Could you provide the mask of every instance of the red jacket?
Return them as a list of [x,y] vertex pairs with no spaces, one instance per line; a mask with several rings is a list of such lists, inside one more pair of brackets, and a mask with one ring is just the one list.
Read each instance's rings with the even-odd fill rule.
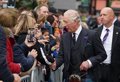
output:
[[12,73],[20,73],[21,71],[20,65],[16,63],[14,63],[13,58],[13,54],[14,56],[12,46],[9,39],[8,38],[6,44],[7,42],[7,60],[9,68],[10,69]]

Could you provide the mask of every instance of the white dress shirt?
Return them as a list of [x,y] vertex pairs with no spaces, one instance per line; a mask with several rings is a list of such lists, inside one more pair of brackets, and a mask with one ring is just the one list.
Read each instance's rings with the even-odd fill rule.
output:
[[[82,29],[81,24],[75,32],[75,40],[77,41],[79,35]],[[73,35],[72,34],[72,36],[73,36]]]
[[107,56],[107,57],[103,62],[103,63],[108,64],[112,63],[111,62],[111,53],[112,43],[113,33],[114,25],[110,26],[109,28],[106,28],[104,25],[103,27],[102,34],[101,32],[101,37],[100,37],[103,42],[103,38],[106,33],[106,29],[109,29],[109,34],[106,40],[103,45],[105,49]]
[[[79,35],[82,29],[82,28],[81,24],[75,32],[76,36],[75,34],[76,38],[76,42],[77,40]],[[90,60],[89,59],[87,60],[89,64],[89,68],[92,67],[92,64]],[[73,36],[73,35],[72,34],[72,36]]]

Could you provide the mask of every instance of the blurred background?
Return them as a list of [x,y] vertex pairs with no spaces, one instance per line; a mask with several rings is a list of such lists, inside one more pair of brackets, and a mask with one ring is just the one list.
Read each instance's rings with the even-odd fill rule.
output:
[[[48,0],[49,6],[51,6],[58,10],[64,10],[62,11],[69,9],[77,9],[81,12],[84,13],[88,13],[92,15],[97,15],[102,8],[107,6],[108,7],[112,7],[114,10],[117,16],[120,12],[120,0]],[[38,0],[5,0],[3,1],[8,1],[8,2],[7,6],[6,4],[3,4],[4,7],[8,6],[10,7],[14,6],[12,7],[28,6],[32,6],[30,7],[33,8],[38,4],[34,2],[37,1],[38,1]],[[40,1],[41,1],[43,0],[39,0]]]

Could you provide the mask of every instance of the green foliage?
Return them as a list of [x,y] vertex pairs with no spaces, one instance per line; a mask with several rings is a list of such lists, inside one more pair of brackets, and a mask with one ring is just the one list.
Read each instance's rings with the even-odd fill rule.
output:
[[16,3],[16,8],[25,7],[29,9],[34,9],[37,5],[36,1],[34,0],[35,1],[29,0],[18,0],[20,1]]

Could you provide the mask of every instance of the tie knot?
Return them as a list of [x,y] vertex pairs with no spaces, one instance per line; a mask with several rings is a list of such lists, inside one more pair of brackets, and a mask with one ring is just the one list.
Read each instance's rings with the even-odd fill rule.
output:
[[73,37],[74,37],[76,33],[73,33]]
[[109,32],[109,29],[106,29],[107,32]]
[[77,33],[72,33],[72,37],[73,43],[75,46],[76,39],[76,35],[75,34]]

